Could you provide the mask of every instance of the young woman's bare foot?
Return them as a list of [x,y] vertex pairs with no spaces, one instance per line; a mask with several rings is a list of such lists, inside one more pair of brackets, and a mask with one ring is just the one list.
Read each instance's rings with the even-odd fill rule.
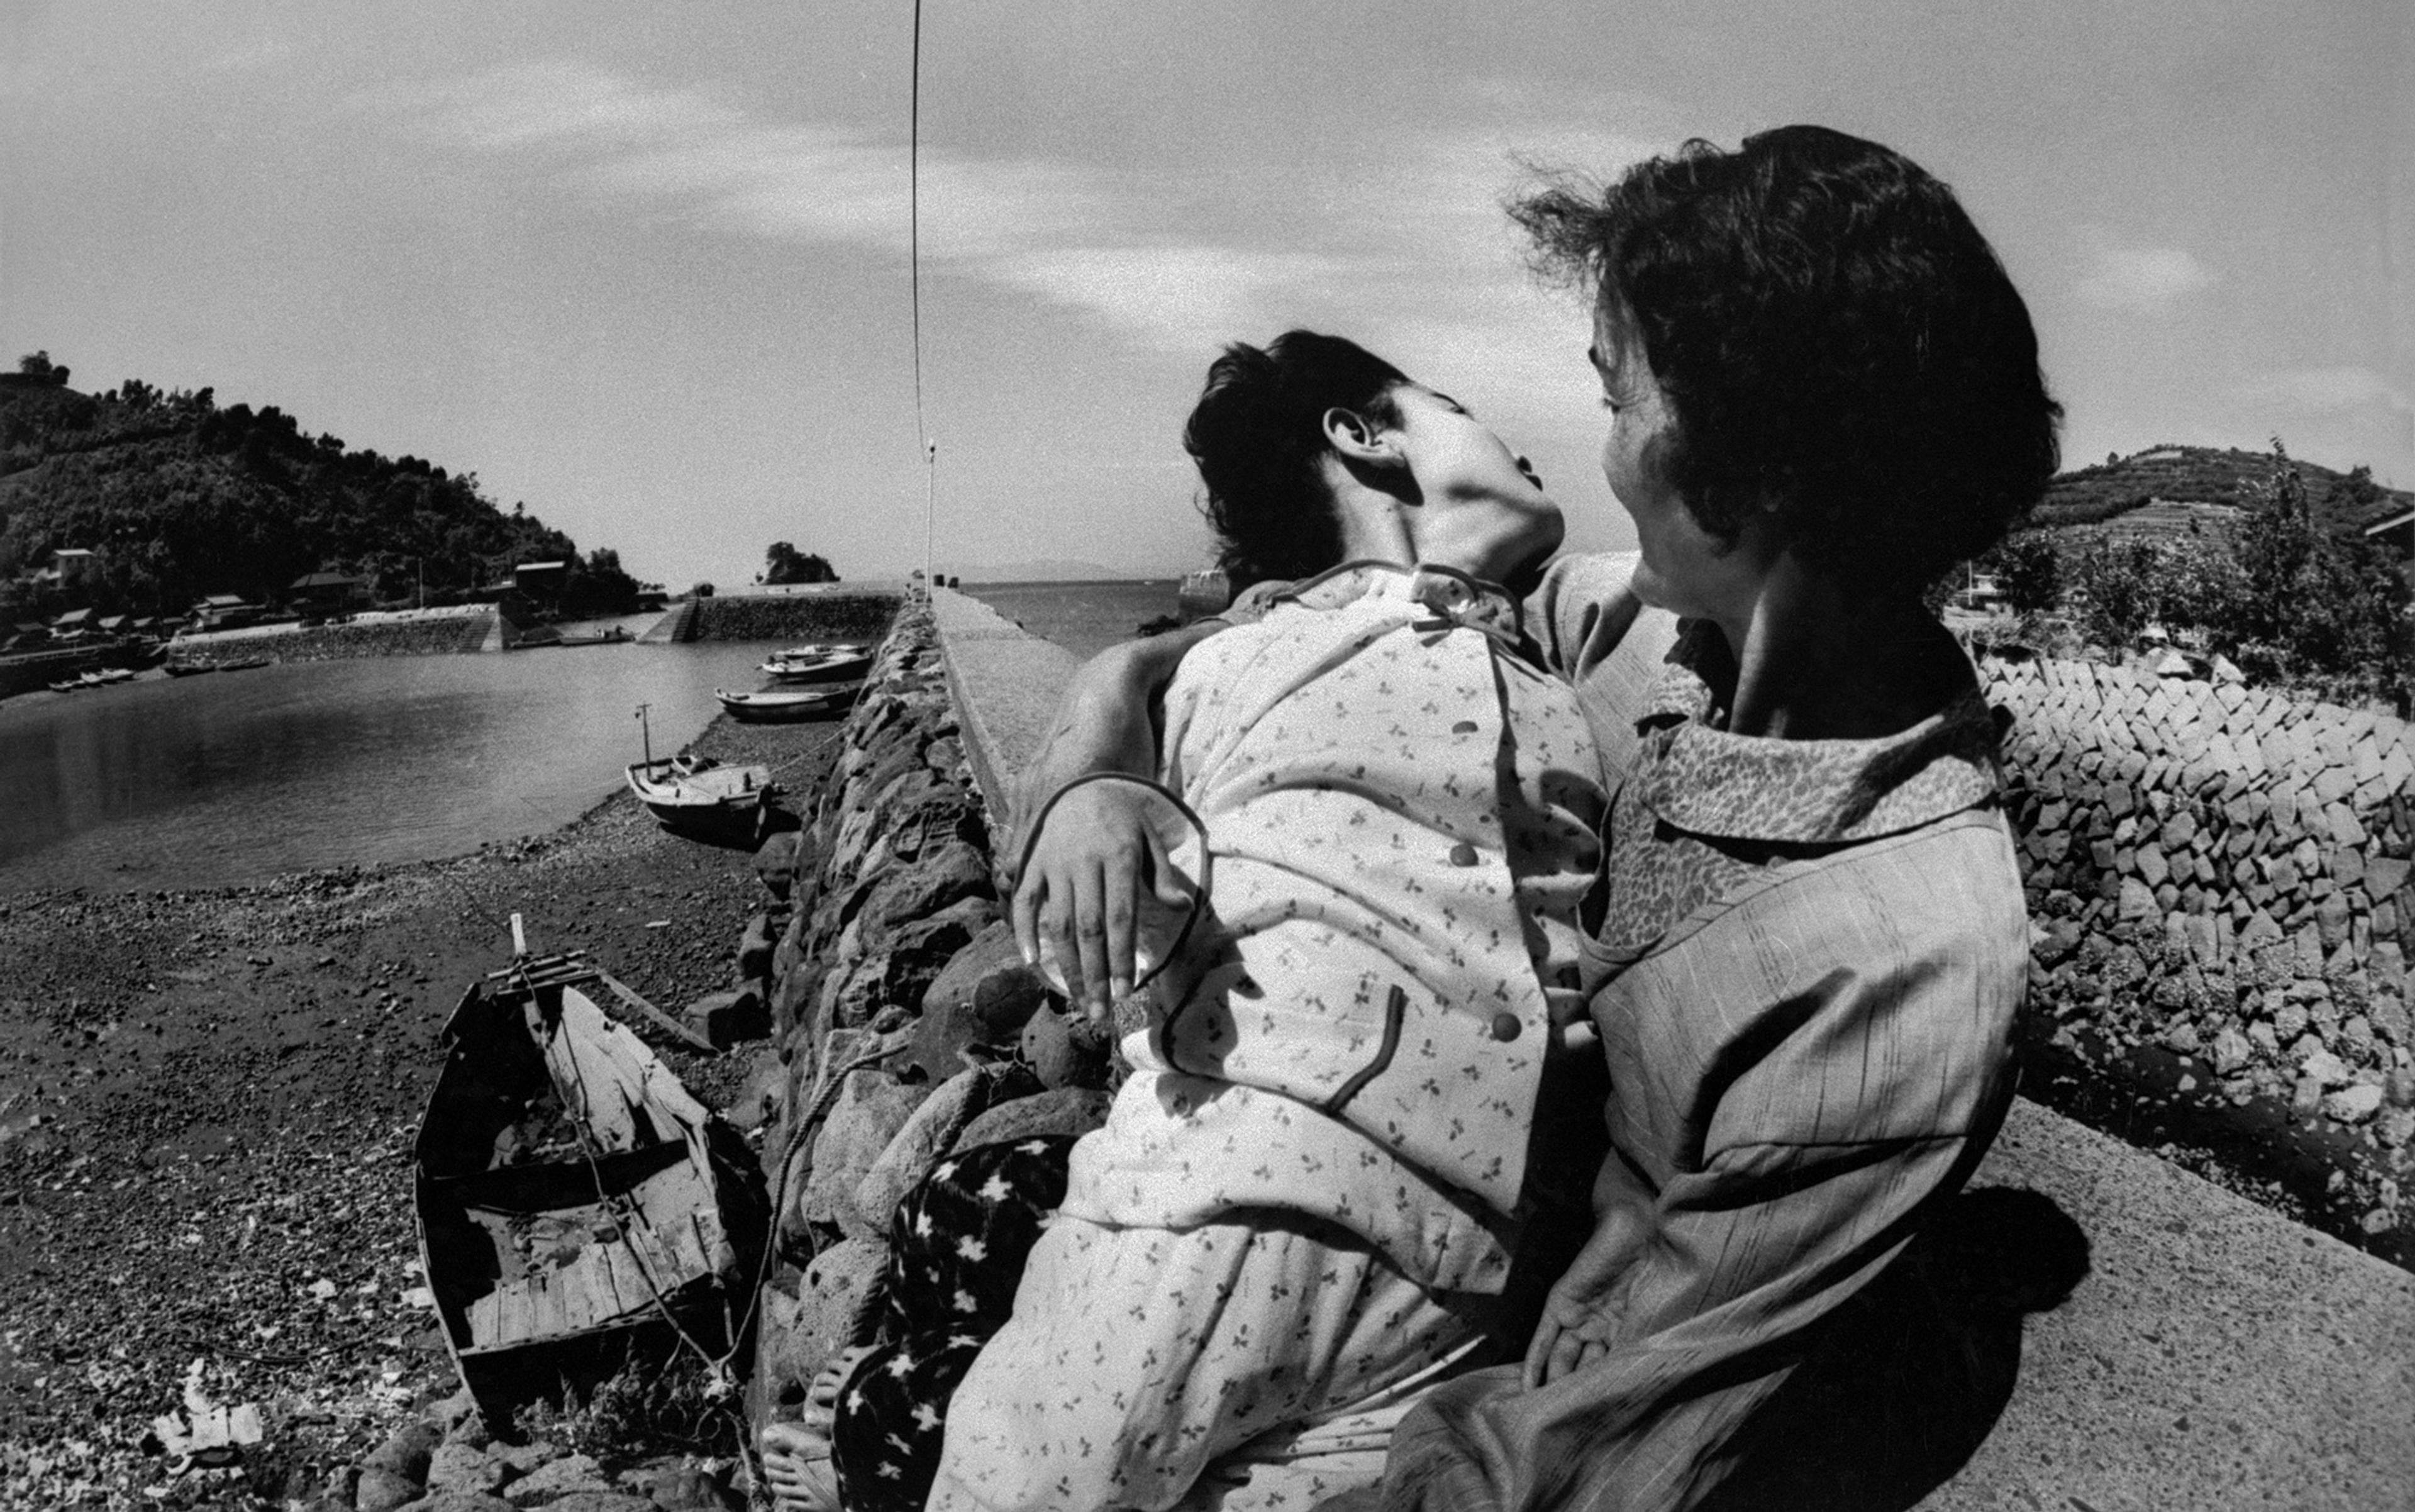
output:
[[868,1345],[842,1351],[817,1375],[810,1386],[800,1420],[769,1424],[761,1432],[759,1447],[775,1512],[839,1512],[838,1484],[832,1455],[837,1400],[857,1366],[872,1352]]

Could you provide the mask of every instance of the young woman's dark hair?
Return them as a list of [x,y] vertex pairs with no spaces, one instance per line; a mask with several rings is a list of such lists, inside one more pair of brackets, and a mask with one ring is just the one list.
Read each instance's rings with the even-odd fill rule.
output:
[[1380,425],[1398,420],[1389,390],[1409,381],[1399,370],[1347,339],[1295,329],[1274,338],[1263,350],[1236,342],[1211,365],[1205,388],[1184,428],[1183,445],[1196,464],[1206,490],[1201,507],[1219,538],[1219,561],[1236,591],[1261,580],[1308,577],[1337,563],[1341,550],[1340,531],[1319,464],[1328,446],[1322,424],[1328,411],[1340,406]]
[[1995,543],[2039,498],[2057,468],[2059,407],[2045,389],[2028,310],[1995,255],[1945,185],[1889,148],[1822,127],[1795,125],[1750,136],[1732,153],[1701,141],[1632,168],[1607,189],[1561,178],[1510,204],[1509,213],[1531,236],[1538,269],[1584,286],[1623,339],[1637,340],[1675,416],[1667,479],[1704,530],[1732,541],[1754,511],[1771,508],[1782,538],[1814,566],[1865,588],[1912,591]]

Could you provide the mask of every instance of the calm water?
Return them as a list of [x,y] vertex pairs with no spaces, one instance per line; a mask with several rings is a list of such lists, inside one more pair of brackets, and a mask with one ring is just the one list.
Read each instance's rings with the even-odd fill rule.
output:
[[36,887],[179,888],[253,882],[288,870],[446,856],[565,824],[609,794],[641,749],[635,707],[647,702],[656,755],[697,736],[718,711],[713,687],[756,688],[765,646],[738,642],[612,646],[274,666],[250,671],[140,681],[68,695],[27,694],[0,704],[0,891]]
[[1176,612],[1180,580],[1163,579],[1028,583],[963,584],[960,591],[985,604],[1020,626],[1085,658],[1112,644],[1133,636],[1140,622]]

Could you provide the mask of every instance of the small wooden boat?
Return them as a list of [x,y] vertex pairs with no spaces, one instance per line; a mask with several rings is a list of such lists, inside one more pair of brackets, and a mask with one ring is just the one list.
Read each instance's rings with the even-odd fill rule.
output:
[[162,663],[162,670],[171,678],[182,678],[218,671],[217,664],[204,662],[193,663],[172,662]]
[[682,755],[631,764],[625,769],[628,786],[640,801],[663,822],[675,826],[756,814],[774,792],[768,766],[723,767],[709,757]]
[[253,657],[229,661],[218,664],[218,669],[222,672],[235,672],[254,669],[271,665],[273,659],[268,657]]
[[735,693],[716,688],[715,696],[729,714],[740,722],[759,724],[797,722],[827,718],[845,713],[852,706],[864,685],[860,682],[772,688],[752,693]]
[[510,1423],[522,1406],[579,1396],[629,1365],[657,1365],[678,1348],[680,1330],[716,1356],[731,1347],[732,1319],[743,1319],[769,1223],[759,1177],[735,1132],[693,1096],[631,1029],[608,1018],[589,993],[598,987],[687,1033],[579,953],[516,960],[470,987],[442,1035],[445,1052],[415,1144],[415,1200],[421,1259],[429,1291],[462,1381],[490,1423]]
[[805,683],[860,681],[869,666],[872,651],[860,646],[836,646],[822,648],[796,648],[776,652],[758,668],[778,682]]

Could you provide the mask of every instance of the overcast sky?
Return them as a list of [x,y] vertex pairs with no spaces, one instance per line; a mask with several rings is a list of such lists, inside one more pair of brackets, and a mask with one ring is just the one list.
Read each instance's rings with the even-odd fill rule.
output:
[[[2067,421],[2066,466],[2165,442],[2267,445],[2415,487],[2415,7],[2398,0],[2128,0],[1577,4],[925,0],[922,68],[922,392],[936,470],[939,571],[1058,558],[1171,574],[1205,559],[1178,427],[1218,343],[1305,324],[1352,336],[1463,400],[1538,461],[1585,547],[1632,539],[1602,480],[1582,311],[1526,278],[1498,205],[1522,157],[1605,172],[1697,134],[1729,146],[1756,127],[1809,120],[1885,141],[1953,183],[2028,296]],[[747,579],[775,538],[829,557],[846,577],[893,576],[921,561],[925,524],[908,287],[910,0],[783,0],[761,4],[0,0],[0,362],[45,349],[87,390],[132,378],[288,411],[308,429],[448,467],[671,587]]]

